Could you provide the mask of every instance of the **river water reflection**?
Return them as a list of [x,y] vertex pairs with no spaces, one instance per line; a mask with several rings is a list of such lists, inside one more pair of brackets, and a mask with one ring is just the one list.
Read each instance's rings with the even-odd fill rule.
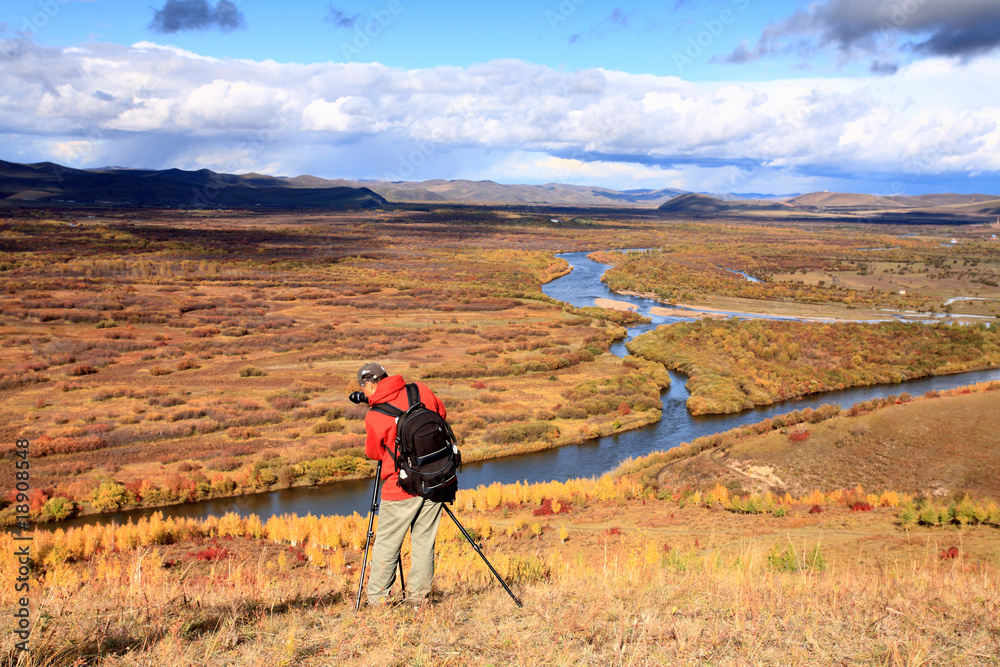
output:
[[[1000,369],[912,380],[903,383],[851,389],[823,394],[730,415],[693,417],[686,410],[687,393],[683,374],[671,373],[672,385],[662,396],[663,410],[661,421],[650,426],[573,445],[530,454],[466,465],[460,477],[462,488],[469,488],[494,483],[565,481],[572,478],[598,476],[614,468],[624,460],[671,448],[702,436],[724,431],[789,411],[828,404],[837,404],[846,408],[858,402],[904,392],[919,395],[929,390],[943,390],[974,383],[1000,379]],[[368,513],[373,480],[358,480],[314,487],[300,488],[159,508],[166,515],[200,517],[235,512],[241,515],[257,514],[265,522],[271,515],[289,513],[318,515]],[[614,294],[599,279],[608,266],[588,260],[585,253],[562,254],[574,267],[571,273],[542,287],[547,295],[578,307],[592,306],[596,297],[628,302],[653,321],[629,329],[629,339],[662,324],[680,322],[682,318],[653,315],[650,308],[664,305],[651,299]],[[154,508],[92,517],[81,517],[60,523],[62,527],[87,523],[114,521],[122,522],[151,514]],[[619,356],[625,356],[625,340],[612,345],[611,352]]]

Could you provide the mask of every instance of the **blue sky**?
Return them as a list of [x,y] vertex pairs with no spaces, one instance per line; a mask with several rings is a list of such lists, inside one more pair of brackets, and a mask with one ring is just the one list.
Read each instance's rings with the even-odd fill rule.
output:
[[988,84],[1000,69],[1000,4],[995,0],[670,0],[660,3],[626,3],[595,0],[451,2],[408,0],[273,3],[260,0],[4,0],[0,16],[0,159],[21,162],[50,160],[77,167],[130,166],[394,180],[461,178],[540,183],[557,181],[622,188],[673,187],[695,191],[788,193],[827,189],[888,194],[942,191],[1000,193],[1000,102]]
[[[276,61],[281,63],[376,62],[395,68],[465,67],[498,59],[515,59],[573,70],[599,68],[618,70],[635,74],[680,75],[697,79],[755,76],[750,70],[709,63],[711,56],[731,52],[743,37],[759,35],[770,18],[795,11],[795,1],[725,0],[708,4],[687,0],[627,5],[597,0],[470,2],[418,0],[286,3],[245,0],[231,3],[244,20],[240,25],[207,22],[204,27],[164,32],[152,25],[157,7],[132,0],[6,0],[3,12],[8,32],[29,30],[38,34],[38,43],[64,47],[94,41],[128,44],[148,40],[168,44],[206,56]],[[796,74],[785,62],[765,65],[771,73]],[[161,12],[168,3],[159,0]]]

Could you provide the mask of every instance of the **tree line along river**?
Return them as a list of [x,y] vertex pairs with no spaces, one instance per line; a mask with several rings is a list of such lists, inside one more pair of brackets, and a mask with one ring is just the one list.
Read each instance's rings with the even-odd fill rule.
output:
[[[643,428],[606,436],[577,445],[564,446],[543,451],[465,465],[459,477],[461,489],[494,483],[565,481],[572,478],[598,476],[617,467],[624,460],[671,448],[703,436],[725,431],[779,414],[825,404],[838,404],[846,409],[859,402],[905,392],[917,396],[929,390],[945,390],[959,386],[1000,379],[1000,369],[917,379],[898,384],[881,385],[830,392],[728,415],[691,416],[686,408],[685,376],[671,372],[671,387],[662,394],[662,416],[659,422]],[[166,516],[187,516],[200,518],[232,512],[245,516],[256,513],[262,521],[279,514],[348,515],[354,512],[365,514],[369,511],[373,479],[340,482],[314,487],[301,487],[229,498],[221,498],[186,504],[79,517],[58,523],[59,527],[114,521],[121,523],[160,511]],[[611,346],[611,353],[626,356],[625,342],[660,325],[680,321],[681,318],[651,314],[650,308],[664,305],[652,299],[612,293],[600,279],[608,267],[588,259],[586,252],[560,254],[574,267],[570,273],[543,286],[544,294],[577,307],[593,306],[597,297],[627,302],[652,322],[629,328],[628,338]]]

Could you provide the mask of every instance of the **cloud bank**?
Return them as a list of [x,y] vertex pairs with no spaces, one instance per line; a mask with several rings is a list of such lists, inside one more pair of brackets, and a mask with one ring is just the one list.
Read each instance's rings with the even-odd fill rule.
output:
[[[671,187],[723,191],[760,187],[804,189],[831,179],[857,180],[861,192],[872,182],[917,181],[944,175],[978,175],[1000,172],[1000,105],[983,87],[1000,65],[998,56],[981,57],[961,66],[946,58],[929,59],[901,68],[895,77],[701,84],[670,77],[628,74],[599,69],[569,72],[515,60],[496,61],[467,68],[395,69],[376,64],[296,64],[215,59],[152,43],[123,46],[96,43],[64,49],[44,48],[24,39],[0,40],[0,90],[18,90],[17,96],[0,94],[0,134],[8,161],[37,161],[49,159],[77,166],[171,167],[401,180],[458,177],[577,182],[618,187]],[[594,184],[598,165],[605,166],[609,181]]]

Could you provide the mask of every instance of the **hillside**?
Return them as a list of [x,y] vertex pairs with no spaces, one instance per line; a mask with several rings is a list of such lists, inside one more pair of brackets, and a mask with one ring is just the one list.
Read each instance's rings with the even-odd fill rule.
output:
[[788,200],[787,204],[796,208],[815,211],[862,212],[907,213],[962,214],[981,214],[990,212],[1000,205],[1000,198],[996,195],[976,194],[939,193],[919,195],[897,195],[885,196],[851,193],[827,192],[807,193]]
[[0,202],[21,205],[32,202],[86,205],[91,204],[144,207],[244,207],[253,206],[276,207],[363,208],[381,207],[386,203],[385,199],[366,188],[337,186],[325,187],[300,187],[303,183],[291,184],[286,180],[258,174],[235,175],[218,173],[205,169],[196,171],[121,169],[78,170],[51,163],[23,165],[0,161]]
[[660,189],[619,191],[607,188],[554,183],[538,185],[524,184],[501,184],[493,181],[447,180],[437,179],[417,182],[393,181],[339,181],[357,187],[366,186],[392,202],[445,202],[475,204],[538,204],[572,206],[605,206],[654,207],[685,191],[667,188]]
[[[661,472],[669,451],[631,461],[604,478],[532,485],[495,485],[460,492],[454,511],[525,605],[519,609],[497,584],[476,552],[445,517],[438,540],[435,593],[431,603],[418,609],[399,606],[353,611],[367,523],[364,517],[276,517],[266,522],[232,515],[203,521],[154,518],[134,525],[71,529],[64,534],[38,533],[33,548],[38,566],[32,613],[47,620],[35,627],[23,665],[35,667],[90,663],[104,666],[216,664],[377,665],[420,664],[463,665],[753,665],[774,664],[997,665],[1000,553],[996,551],[1000,506],[979,496],[990,488],[971,480],[972,500],[948,495],[922,505],[893,489],[908,482],[887,466],[884,487],[842,490],[842,485],[798,495],[737,495],[733,485],[701,489],[693,484],[712,481],[683,475],[668,481]],[[919,450],[928,431],[977,436],[964,430],[971,414],[988,415],[976,401],[999,395],[988,386],[871,411],[884,420],[867,434],[854,429],[866,444],[853,455],[860,468],[899,445]],[[0,575],[14,577],[12,536],[0,534]],[[3,664],[15,664],[11,634],[0,639]],[[996,439],[984,440],[994,458],[980,463],[995,471]],[[676,474],[691,457],[680,451],[670,469]],[[841,416],[809,428],[844,420],[867,424],[864,416]],[[975,451],[972,445],[962,451],[939,451],[938,460]],[[768,425],[754,425],[764,440],[775,435]],[[14,594],[8,587],[1,598],[9,614]],[[755,447],[756,435],[742,444]]]
[[764,212],[787,212],[789,207],[784,203],[767,200],[725,200],[702,194],[688,193],[673,198],[658,207],[658,212],[671,215],[702,217],[720,214],[758,214]]
[[[964,493],[1000,500],[1000,478],[993,472],[1000,469],[1000,423],[1000,391],[926,397],[862,406],[821,422],[792,425],[749,437],[723,438],[727,443],[669,463],[656,475],[661,484],[671,485],[691,484],[706,489],[718,483],[738,489],[799,494],[818,488],[842,487],[887,488],[914,495],[939,498],[959,497]],[[708,443],[698,443],[695,450]]]
[[907,206],[896,198],[890,198],[864,194],[828,192],[825,191],[805,194],[788,200],[789,205],[797,207],[843,209],[872,208],[902,208]]

